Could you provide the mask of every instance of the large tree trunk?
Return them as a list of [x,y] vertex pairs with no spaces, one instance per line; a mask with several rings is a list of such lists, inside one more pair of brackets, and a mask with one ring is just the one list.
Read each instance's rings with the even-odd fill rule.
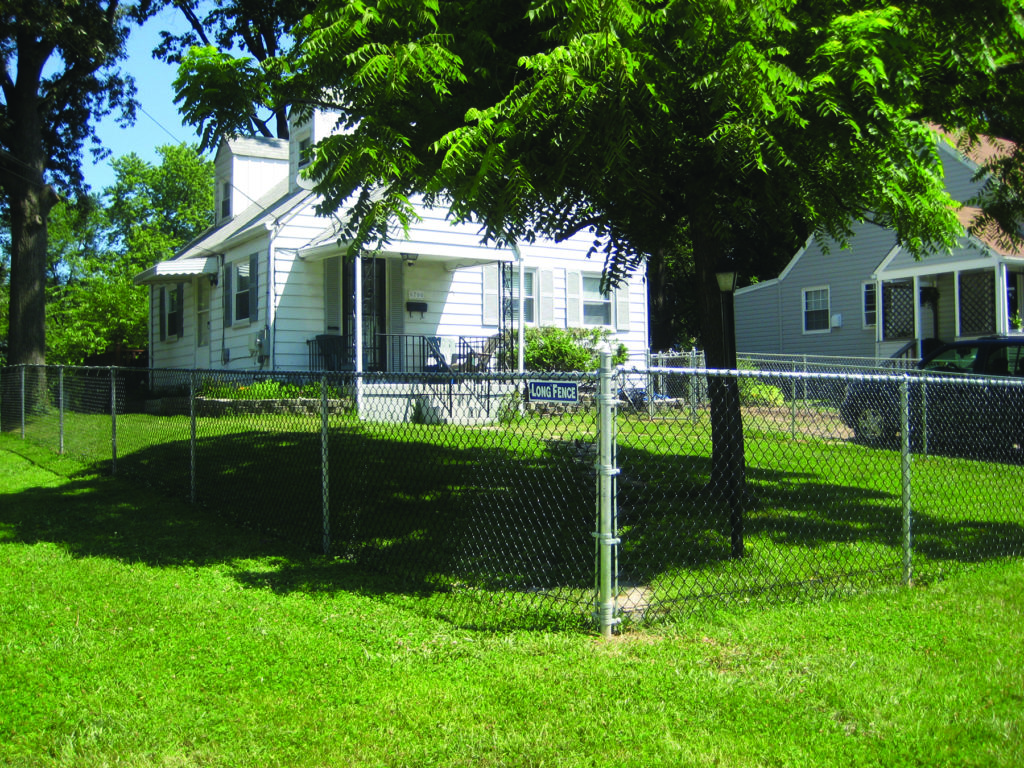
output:
[[[44,182],[45,159],[40,132],[33,142],[30,135],[23,143],[24,148],[13,155],[18,158],[18,168],[3,175],[10,214],[11,252],[8,366],[26,365],[41,366],[45,364],[45,280],[47,264],[47,223],[49,213],[57,199],[53,190]],[[21,371],[8,367],[4,372],[0,410],[0,429],[6,431],[20,429],[22,416]],[[42,368],[28,370],[25,377],[24,409],[31,414],[45,405],[45,377]]]
[[[710,377],[708,383],[712,437],[712,457],[710,489],[726,501],[729,511],[729,525],[732,557],[741,557],[744,553],[743,517],[746,495],[744,445],[738,383],[736,377]],[[723,294],[718,287],[716,272],[726,256],[720,244],[697,233],[693,238],[694,257],[702,340],[708,368],[733,370],[737,367],[732,312],[732,296]]]

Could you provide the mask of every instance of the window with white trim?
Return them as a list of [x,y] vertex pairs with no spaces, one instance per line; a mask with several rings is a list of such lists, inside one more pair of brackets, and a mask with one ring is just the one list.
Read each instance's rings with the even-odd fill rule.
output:
[[231,214],[231,184],[228,180],[222,183],[221,192],[220,212],[222,220],[230,218]]
[[183,335],[183,319],[182,308],[184,303],[183,298],[183,284],[179,283],[169,287],[162,287],[159,294],[160,306],[160,337],[161,341],[178,339]]
[[299,153],[298,158],[298,168],[303,169],[311,163],[308,150],[312,147],[312,140],[310,136],[307,136],[300,139],[298,143],[298,149]]
[[877,285],[873,282],[863,283],[862,290],[862,322],[863,328],[874,328],[877,323]]
[[[523,309],[525,324],[536,324],[536,293],[537,273],[536,269],[524,269],[523,274],[524,289],[523,294]],[[519,268],[513,268],[511,279],[511,315],[514,323],[518,323],[519,315]]]
[[802,293],[803,303],[803,333],[821,333],[828,332],[830,327],[830,303],[829,286],[804,289]]
[[612,326],[612,297],[601,292],[601,275],[594,275],[582,274],[582,293],[583,325],[588,326]]

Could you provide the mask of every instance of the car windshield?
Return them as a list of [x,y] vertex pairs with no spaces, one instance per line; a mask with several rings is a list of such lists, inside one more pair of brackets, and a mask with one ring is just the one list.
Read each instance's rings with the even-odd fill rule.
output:
[[923,370],[930,371],[958,373],[968,373],[973,371],[979,350],[979,346],[957,346],[942,351],[921,366]]

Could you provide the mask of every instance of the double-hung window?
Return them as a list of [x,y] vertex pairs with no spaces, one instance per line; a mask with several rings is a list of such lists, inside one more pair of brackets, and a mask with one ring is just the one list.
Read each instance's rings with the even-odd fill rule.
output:
[[612,326],[612,299],[610,295],[601,292],[601,277],[597,275],[590,275],[584,274],[582,278],[583,322],[584,326]]
[[230,182],[226,181],[221,184],[221,196],[220,207],[221,219],[224,220],[231,218],[231,186]]
[[251,273],[249,261],[243,261],[235,264],[234,297],[234,319],[237,321],[249,318],[249,307],[251,283]]
[[863,283],[862,290],[863,305],[862,322],[863,329],[874,328],[877,323],[877,288],[875,282]]
[[258,278],[259,254],[257,253],[244,260],[230,263],[225,266],[225,283],[223,287],[223,310],[225,327],[230,327],[233,323],[241,321],[255,322],[258,317]]
[[[522,298],[524,322],[528,324],[536,324],[536,270],[528,269],[523,271],[523,283]],[[518,323],[519,315],[519,299],[520,295],[519,270],[514,267],[511,278],[512,285],[511,298],[511,315],[514,323]]]
[[179,283],[173,286],[160,288],[160,340],[173,340],[183,335],[183,284]]
[[829,288],[825,286],[806,289],[803,290],[803,333],[821,333],[828,332],[830,327],[830,305]]

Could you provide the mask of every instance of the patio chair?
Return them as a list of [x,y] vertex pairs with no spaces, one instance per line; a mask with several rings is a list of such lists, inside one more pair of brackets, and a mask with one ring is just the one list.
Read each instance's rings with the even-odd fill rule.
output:
[[480,350],[472,350],[466,355],[465,360],[459,367],[459,369],[467,372],[486,372],[490,367],[492,359],[498,349],[501,337],[499,333],[495,335],[487,338]]
[[436,373],[443,372],[452,373],[453,369],[446,356],[442,351],[440,346],[441,340],[439,336],[423,336],[424,347],[423,352],[423,371],[427,373]]

